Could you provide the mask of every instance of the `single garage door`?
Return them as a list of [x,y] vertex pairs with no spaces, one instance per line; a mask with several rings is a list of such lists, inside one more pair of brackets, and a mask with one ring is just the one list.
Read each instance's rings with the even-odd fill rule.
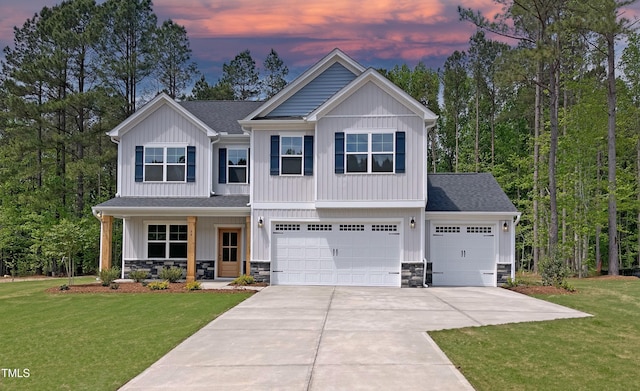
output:
[[495,274],[496,264],[495,241],[495,225],[471,225],[435,224],[431,226],[430,257],[432,264],[434,286],[496,286]]
[[344,223],[275,223],[272,228],[272,284],[289,285],[336,285],[359,286],[400,286],[400,250],[401,236],[398,224]]

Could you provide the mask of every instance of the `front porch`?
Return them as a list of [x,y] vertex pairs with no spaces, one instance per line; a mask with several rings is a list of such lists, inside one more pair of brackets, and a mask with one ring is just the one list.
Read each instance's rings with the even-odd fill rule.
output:
[[[247,205],[249,196],[213,196],[209,198],[185,199],[126,197],[115,198],[93,208],[94,215],[101,221],[100,256],[100,270],[108,269],[115,264],[121,268],[123,278],[127,278],[130,271],[141,269],[147,270],[155,279],[162,268],[175,266],[186,270],[186,282],[205,279],[209,280],[221,277],[232,278],[249,272],[251,225],[250,209]],[[122,219],[122,259],[113,259],[113,235],[114,219]]]

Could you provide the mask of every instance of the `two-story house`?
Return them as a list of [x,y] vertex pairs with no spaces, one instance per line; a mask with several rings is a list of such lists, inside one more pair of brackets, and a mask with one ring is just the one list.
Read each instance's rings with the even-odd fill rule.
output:
[[118,144],[118,190],[116,197],[93,208],[94,214],[101,219],[101,268],[111,267],[113,218],[122,219],[122,266],[124,278],[131,269],[147,269],[155,276],[160,268],[176,265],[186,269],[187,280],[235,277],[245,273],[272,284],[394,286],[453,285],[495,286],[514,274],[515,226],[520,215],[490,174],[427,174],[427,130],[435,125],[437,116],[373,69],[366,69],[336,48],[267,102],[190,101],[177,103],[162,93],[107,134]]

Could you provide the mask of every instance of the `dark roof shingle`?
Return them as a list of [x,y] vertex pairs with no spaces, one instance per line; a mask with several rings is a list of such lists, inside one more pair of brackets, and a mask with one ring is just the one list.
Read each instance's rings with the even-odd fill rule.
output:
[[465,212],[517,212],[517,210],[495,179],[491,173],[448,173],[446,174],[428,174],[428,191],[427,196],[428,200],[426,210],[430,212],[458,211]]
[[178,103],[202,121],[213,130],[217,132],[226,132],[229,134],[242,134],[243,132],[237,121],[242,119],[262,105],[265,102],[255,101],[183,101]]
[[248,207],[249,199],[248,195],[217,195],[209,197],[168,198],[158,197],[119,197],[113,198],[94,207],[97,211],[103,208],[235,208]]

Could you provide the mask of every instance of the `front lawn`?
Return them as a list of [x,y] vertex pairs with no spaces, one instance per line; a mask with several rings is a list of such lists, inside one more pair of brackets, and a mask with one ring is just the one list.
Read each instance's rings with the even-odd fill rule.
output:
[[640,389],[640,379],[638,367],[640,363],[640,279],[633,278],[624,280],[594,279],[570,280],[579,292],[568,295],[548,295],[536,297],[592,314],[592,318],[572,319],[471,328],[433,332],[429,334],[477,390],[625,390]]
[[[143,294],[45,294],[44,289],[66,283],[67,279],[26,282],[0,283],[0,390],[116,390],[189,336],[222,313],[250,296],[250,293],[219,294],[211,293]],[[76,283],[95,282],[95,279],[76,279]]]

